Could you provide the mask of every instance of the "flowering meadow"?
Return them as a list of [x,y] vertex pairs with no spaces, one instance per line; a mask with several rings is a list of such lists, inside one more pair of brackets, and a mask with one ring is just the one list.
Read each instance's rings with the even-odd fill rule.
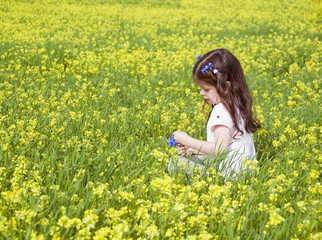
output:
[[[317,0],[231,0],[196,1],[192,0],[58,0],[0,1],[0,239],[259,239],[322,239],[321,172],[322,161],[321,138],[322,129],[321,72],[321,22],[322,2]],[[197,85],[192,81],[192,69],[197,56],[215,48],[227,48],[241,61],[254,102],[254,114],[263,127],[253,135],[257,151],[257,167],[250,165],[245,174],[234,180],[225,180],[214,166],[202,177],[197,173],[190,179],[180,170],[171,178],[166,170],[169,159],[176,156],[175,149],[168,146],[167,141],[175,129],[185,131],[195,138],[206,139],[206,120],[203,109],[203,101]]]

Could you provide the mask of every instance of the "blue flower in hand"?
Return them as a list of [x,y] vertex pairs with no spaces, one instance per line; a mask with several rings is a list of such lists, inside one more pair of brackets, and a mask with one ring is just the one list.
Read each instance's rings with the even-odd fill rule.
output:
[[175,141],[173,133],[170,138],[169,138],[167,142],[171,148],[172,147],[176,146],[179,144]]

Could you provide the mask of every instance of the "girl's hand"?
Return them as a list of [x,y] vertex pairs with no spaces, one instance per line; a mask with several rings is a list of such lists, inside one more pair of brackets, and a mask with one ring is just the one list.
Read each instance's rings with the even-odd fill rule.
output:
[[186,156],[195,155],[202,154],[200,152],[192,148],[189,148],[185,149],[185,152]]
[[180,155],[184,155],[185,153],[185,147],[183,145],[179,144],[176,146],[177,153]]
[[185,132],[181,131],[176,131],[173,133],[175,141],[179,144],[184,146],[189,144],[187,144],[187,143],[191,137]]
[[187,157],[191,155],[191,153],[192,155],[194,150],[190,148],[187,148],[186,150],[185,146],[184,146],[180,144],[179,143],[176,147],[176,149],[179,155],[185,157]]

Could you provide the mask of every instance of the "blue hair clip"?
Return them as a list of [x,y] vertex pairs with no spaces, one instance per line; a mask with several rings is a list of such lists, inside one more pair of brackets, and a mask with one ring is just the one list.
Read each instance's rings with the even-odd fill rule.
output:
[[[205,74],[207,71],[212,69],[213,68],[213,64],[210,62],[209,61],[208,65],[207,65],[202,69],[202,73]],[[217,71],[216,74],[218,71],[217,69]]]

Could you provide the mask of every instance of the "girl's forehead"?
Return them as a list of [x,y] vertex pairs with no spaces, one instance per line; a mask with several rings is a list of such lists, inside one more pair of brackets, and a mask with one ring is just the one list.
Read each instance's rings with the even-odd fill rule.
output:
[[198,81],[197,84],[200,85],[198,86],[202,88],[206,88],[215,87],[213,85],[202,81]]

